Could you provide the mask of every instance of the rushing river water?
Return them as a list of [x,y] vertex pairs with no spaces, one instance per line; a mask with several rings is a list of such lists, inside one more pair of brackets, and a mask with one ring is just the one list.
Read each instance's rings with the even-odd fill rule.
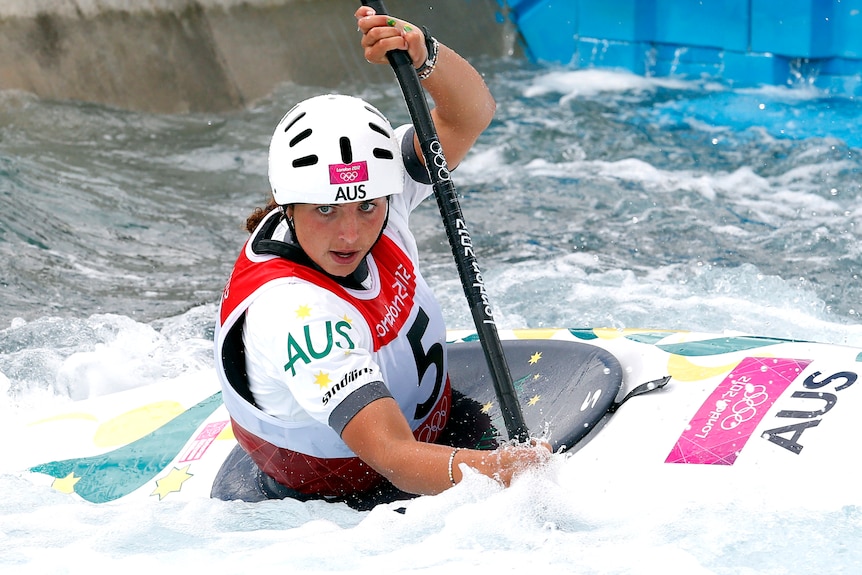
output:
[[[862,178],[862,104],[801,87],[736,90],[709,84],[642,78],[621,73],[538,69],[518,61],[479,61],[498,102],[497,118],[453,176],[501,327],[644,327],[740,332],[862,346]],[[73,102],[47,102],[19,93],[0,92],[0,415],[11,422],[33,405],[84,398],[211,368],[211,340],[216,302],[243,240],[243,218],[267,197],[266,152],[273,126],[293,103],[320,90],[286,84],[270,97],[234,114],[150,115]],[[136,567],[230,573],[283,567],[311,572],[339,571],[428,572],[478,567],[491,572],[667,573],[854,573],[861,567],[862,514],[855,508],[752,514],[757,494],[739,494],[732,506],[717,500],[676,503],[671,494],[646,493],[660,501],[646,513],[638,506],[608,510],[609,497],[587,500],[547,477],[533,478],[503,493],[479,481],[434,498],[423,498],[406,516],[355,512],[337,505],[270,502],[256,506],[218,502],[152,507],[95,506],[45,493],[0,466],[0,567],[17,572],[72,572]],[[413,222],[427,279],[444,303],[450,328],[471,328],[471,320],[433,199],[414,212]],[[343,91],[366,97],[398,124],[408,119],[395,82],[390,86],[343,86]]]

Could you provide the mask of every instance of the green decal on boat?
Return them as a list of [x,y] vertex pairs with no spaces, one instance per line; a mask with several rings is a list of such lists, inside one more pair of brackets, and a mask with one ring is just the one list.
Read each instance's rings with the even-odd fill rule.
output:
[[74,483],[74,492],[86,500],[95,503],[105,503],[125,496],[139,488],[163,471],[178,454],[198,427],[221,405],[221,392],[217,392],[179,415],[154,431],[133,442],[101,455],[50,462],[31,467],[30,471],[45,474],[58,479],[70,478]]
[[669,353],[684,356],[708,356],[755,349],[783,343],[800,341],[775,338],[747,336],[731,336],[704,340],[671,344],[661,344],[656,346]]
[[571,334],[578,339],[588,341],[597,339],[598,337],[594,332],[592,328],[571,328],[567,331]]
[[671,334],[666,331],[662,332],[650,332],[636,333],[625,335],[626,339],[640,343],[654,345]]

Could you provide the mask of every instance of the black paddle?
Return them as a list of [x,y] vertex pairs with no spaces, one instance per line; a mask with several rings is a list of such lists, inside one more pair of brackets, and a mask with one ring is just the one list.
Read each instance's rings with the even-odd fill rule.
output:
[[[490,372],[510,440],[526,441],[529,433],[525,423],[499,337],[481,272],[475,256],[471,237],[468,231],[423,90],[409,54],[405,50],[389,51],[387,56],[402,90],[432,182],[437,201],[465,293]],[[362,0],[363,5],[371,7],[379,15],[388,14],[382,1]]]

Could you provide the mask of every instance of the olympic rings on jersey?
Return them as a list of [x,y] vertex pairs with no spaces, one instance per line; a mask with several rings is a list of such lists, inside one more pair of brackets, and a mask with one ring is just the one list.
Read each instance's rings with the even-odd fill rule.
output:
[[430,443],[435,441],[443,430],[448,420],[450,409],[448,397],[444,396],[438,403],[434,412],[430,414],[423,424],[416,430],[415,435],[416,439],[421,442]]

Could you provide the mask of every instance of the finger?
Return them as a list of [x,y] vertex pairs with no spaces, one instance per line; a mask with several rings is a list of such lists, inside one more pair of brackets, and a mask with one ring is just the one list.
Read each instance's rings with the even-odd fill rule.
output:
[[368,6],[361,6],[355,11],[355,16],[358,20],[365,17],[371,16],[376,14],[374,9]]
[[408,46],[405,40],[397,29],[376,27],[363,36],[361,44],[365,49],[366,59],[383,63],[386,62],[386,53],[393,50],[406,50]]
[[373,29],[378,28],[400,28],[400,21],[387,15],[377,15],[372,11],[371,13],[361,17],[357,16],[359,28],[365,33],[367,33]]
[[427,49],[423,32],[406,22],[403,28],[402,35],[406,44],[406,48],[411,58],[415,65],[423,62],[428,58]]
[[[427,51],[422,31],[411,24],[403,21],[395,20],[391,27],[388,22],[383,26],[376,26],[368,30],[364,35],[362,45],[367,48],[373,47],[387,51],[396,50],[407,50],[413,62],[423,62],[427,57]],[[374,46],[379,43],[379,46]]]

